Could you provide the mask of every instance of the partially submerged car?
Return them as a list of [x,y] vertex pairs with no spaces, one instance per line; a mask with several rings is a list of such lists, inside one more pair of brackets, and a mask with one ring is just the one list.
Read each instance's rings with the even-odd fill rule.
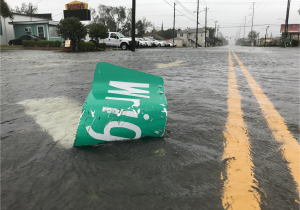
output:
[[139,47],[147,47],[147,43],[141,38],[136,38],[136,39],[139,43]]
[[[130,37],[126,37],[122,34],[118,32],[109,32],[108,37],[104,39],[100,39],[99,43],[106,43],[106,46],[111,47],[119,47],[123,50],[126,50],[130,48],[131,44],[131,39]],[[136,47],[138,47],[138,41],[136,41]]]
[[10,45],[22,45],[22,41],[25,40],[34,40],[32,41],[46,40],[46,38],[42,38],[34,35],[24,35],[16,39],[11,40],[7,43]]
[[152,47],[152,43],[151,43],[150,39],[146,38],[143,38],[143,39],[146,43],[148,47]]

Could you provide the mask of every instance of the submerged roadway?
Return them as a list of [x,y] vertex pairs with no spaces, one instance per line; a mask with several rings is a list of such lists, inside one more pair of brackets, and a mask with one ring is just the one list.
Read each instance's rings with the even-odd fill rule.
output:
[[[65,209],[129,209],[134,210],[161,209],[172,210],[205,209],[209,210],[226,209],[238,210],[245,209],[266,209],[270,210],[299,209],[299,48],[268,48],[225,46],[212,48],[139,49],[134,53],[127,51],[115,51],[80,53],[60,53],[49,51],[1,50],[1,194],[2,210]],[[147,73],[163,76],[168,104],[168,115],[165,136],[161,138],[145,138],[137,140],[104,144],[97,147],[76,148],[72,147],[83,104],[91,87],[95,68],[98,62],[105,62]]]

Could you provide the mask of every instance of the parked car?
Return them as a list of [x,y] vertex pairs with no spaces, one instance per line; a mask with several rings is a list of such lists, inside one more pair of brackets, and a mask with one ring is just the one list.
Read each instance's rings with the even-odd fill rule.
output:
[[37,41],[42,40],[46,40],[46,38],[42,38],[34,35],[24,35],[16,39],[11,40],[7,43],[10,45],[22,45],[22,41],[25,40],[32,40]]
[[148,47],[151,47],[152,45],[149,39],[147,38],[143,38],[143,39],[146,43]]
[[164,47],[170,47],[170,43],[165,41],[163,41],[164,43]]
[[137,41],[139,41],[139,47],[147,47],[147,43],[141,38],[136,38]]
[[168,43],[170,47],[176,47],[176,44],[170,42],[166,42]]
[[152,39],[153,42],[155,47],[158,47],[159,45],[159,41],[154,39]]
[[[102,42],[106,43],[106,46],[111,47],[119,47],[123,50],[128,50],[126,49],[130,48],[131,43],[131,39],[130,37],[126,37],[122,34],[118,32],[109,32],[109,33],[108,37],[104,39],[100,39],[100,41],[98,42],[102,43]],[[138,41],[136,41],[136,47],[138,47]]]
[[165,42],[163,41],[158,41],[158,47],[164,47],[165,46]]

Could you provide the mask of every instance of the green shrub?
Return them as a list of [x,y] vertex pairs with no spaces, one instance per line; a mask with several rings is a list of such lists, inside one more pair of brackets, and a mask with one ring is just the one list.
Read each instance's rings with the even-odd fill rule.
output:
[[95,49],[95,44],[92,42],[86,42],[87,48],[87,50],[92,51],[96,50]]
[[28,47],[28,43],[29,45],[28,40],[24,40],[23,39],[22,44],[24,47]]
[[86,47],[85,42],[80,42],[78,43],[77,44],[77,49],[81,51],[86,51]]
[[291,42],[292,46],[298,46],[299,42],[299,40],[292,40],[292,44]]
[[37,41],[37,46],[42,47],[47,47],[49,43],[49,41],[45,40],[41,40]]
[[81,42],[77,43],[77,49],[81,51],[91,51],[95,50],[95,44],[92,42]]
[[28,47],[34,47],[36,45],[36,41],[32,40],[29,40],[28,43]]
[[54,41],[55,43],[55,47],[61,47],[61,43],[63,43],[59,40]]
[[99,48],[103,50],[107,49],[106,48],[106,43],[99,43]]
[[55,42],[53,41],[48,41],[48,46],[51,47],[55,47]]

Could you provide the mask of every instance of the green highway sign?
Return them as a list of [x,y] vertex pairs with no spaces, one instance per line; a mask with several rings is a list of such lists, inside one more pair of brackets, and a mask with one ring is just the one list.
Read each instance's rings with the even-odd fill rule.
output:
[[161,77],[129,69],[102,62],[96,66],[92,87],[83,106],[82,113],[78,127],[74,146],[93,145],[109,141],[113,141],[137,139],[147,136],[156,137],[162,137],[164,133],[165,129],[167,114],[167,103],[164,91],[164,82]]

